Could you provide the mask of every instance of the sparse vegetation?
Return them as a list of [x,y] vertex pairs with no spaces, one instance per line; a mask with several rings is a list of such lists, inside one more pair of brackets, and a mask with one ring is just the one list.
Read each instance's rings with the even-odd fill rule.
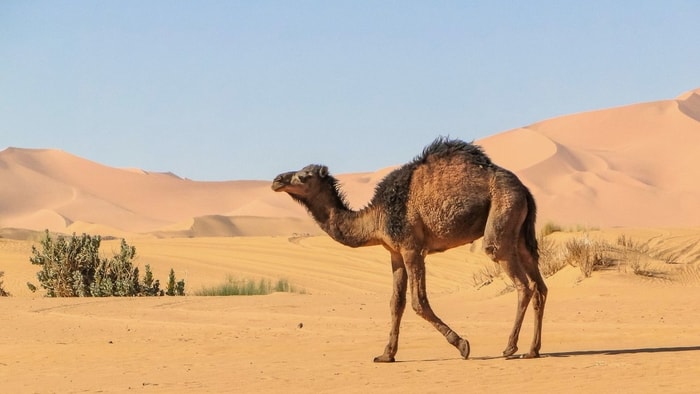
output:
[[[98,255],[102,237],[84,234],[80,236],[74,235],[67,239],[61,235],[54,240],[47,230],[40,243],[42,248],[32,247],[31,263],[42,267],[37,274],[37,278],[49,297],[86,297],[163,295],[159,282],[153,279],[150,266],[146,265],[146,273],[140,282],[138,267],[134,267],[133,260],[136,254],[135,247],[128,245],[125,240],[121,240],[120,251],[111,258],[106,258]],[[182,282],[182,294],[184,294],[184,282]],[[171,274],[174,282],[174,270]]]
[[620,235],[617,240],[617,244],[620,248],[621,260],[626,261],[632,272],[636,275],[648,277],[660,277],[664,275],[659,271],[651,268],[651,252],[648,244],[644,244],[636,241],[624,235]]
[[538,235],[539,261],[539,266],[541,274],[546,278],[555,274],[567,265],[567,261],[562,257],[561,249],[552,238],[546,236],[549,235],[543,231]]
[[502,271],[501,267],[496,263],[492,262],[486,264],[477,272],[473,273],[472,278],[472,285],[477,289],[479,289],[490,284],[497,278],[501,275]]
[[562,245],[556,243],[549,235],[558,232],[584,232],[597,229],[597,227],[578,225],[574,227],[565,228],[553,222],[548,222],[543,227],[538,236],[540,258],[539,262],[541,274],[545,277],[550,277],[568,265],[579,267],[585,277],[590,277],[593,271],[611,266],[614,260],[611,255],[611,246],[603,241],[591,240],[587,235],[571,238]]
[[637,242],[624,235],[619,235],[616,246],[603,240],[594,240],[585,235],[581,237],[574,237],[565,242],[562,248],[558,249],[555,243],[550,239],[541,234],[538,240],[540,244],[540,269],[546,277],[552,275],[568,264],[579,268],[585,277],[590,277],[594,271],[611,267],[616,264],[624,263],[636,275],[648,277],[659,277],[664,276],[660,271],[652,269],[653,251],[649,248],[648,244]]
[[570,232],[578,232],[585,233],[587,232],[600,230],[600,226],[592,226],[588,225],[576,224],[575,226],[569,227],[567,231]]
[[[540,258],[539,263],[540,271],[545,278],[555,274],[568,265],[579,268],[584,277],[589,277],[596,271],[616,266],[621,269],[630,270],[633,274],[644,277],[665,278],[670,274],[654,268],[655,262],[671,264],[677,264],[677,256],[653,250],[648,243],[638,242],[625,235],[620,235],[615,244],[602,240],[592,239],[588,234],[578,235],[574,234],[565,241],[557,241],[549,235],[558,232],[567,232],[562,227],[550,222],[543,227],[538,236],[538,241]],[[493,280],[501,275],[500,267],[495,264],[486,266],[472,275],[472,285],[478,289],[490,284]],[[675,271],[680,278],[700,278],[700,269],[698,265],[684,264]]]
[[[145,269],[144,277],[142,283],[142,295],[149,296],[160,296],[164,295],[164,291],[160,289],[160,282],[158,279],[154,279],[152,272],[150,268],[150,265],[146,264]],[[136,277],[138,277],[138,268],[136,268],[137,272]]]
[[573,238],[567,241],[564,246],[565,255],[564,260],[570,265],[579,267],[585,277],[590,277],[594,271],[611,266],[613,261],[610,257],[610,247],[606,242],[593,240],[587,237],[581,238]]
[[597,226],[593,226],[578,224],[565,227],[555,222],[549,221],[541,228],[540,233],[543,236],[547,236],[553,233],[560,232],[570,232],[568,233],[576,232],[580,232],[584,233],[601,229]]
[[280,279],[275,283],[268,279],[253,280],[249,279],[237,279],[230,275],[224,283],[210,287],[204,287],[200,290],[194,293],[198,296],[228,296],[251,295],[266,295],[275,292],[282,292],[305,293],[304,289],[299,289],[289,284],[288,280],[284,279]]
[[551,221],[546,223],[543,227],[540,232],[540,238],[546,237],[546,236],[556,232],[560,232],[564,229],[559,225]]
[[171,268],[169,275],[169,279],[166,292],[166,295],[173,296],[177,295],[180,296],[184,295],[184,289],[185,285],[184,283],[184,279],[176,282],[175,271]]
[[4,289],[4,285],[3,280],[4,272],[2,271],[0,271],[0,296],[5,297],[12,295]]

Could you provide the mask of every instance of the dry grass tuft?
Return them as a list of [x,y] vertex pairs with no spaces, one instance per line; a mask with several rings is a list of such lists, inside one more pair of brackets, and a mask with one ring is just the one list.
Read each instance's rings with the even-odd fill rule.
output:
[[647,243],[638,242],[623,234],[618,237],[617,241],[618,251],[620,255],[620,260],[626,262],[628,267],[632,269],[632,271],[635,275],[653,278],[665,278],[664,273],[653,268],[653,253]]
[[[539,265],[540,271],[545,278],[552,276],[568,265],[579,268],[585,278],[591,277],[593,272],[617,267],[618,270],[625,272],[629,271],[635,275],[648,278],[669,280],[672,275],[684,282],[700,282],[700,264],[689,263],[683,264],[679,259],[679,251],[664,251],[650,246],[650,242],[640,242],[626,235],[620,235],[615,243],[599,239],[591,238],[588,233],[579,234],[575,233],[549,236],[554,233],[563,231],[560,226],[548,222],[538,234],[539,255],[540,253]],[[472,278],[473,286],[478,289],[490,284],[502,274],[500,267],[494,263],[473,274]],[[677,270],[664,269],[670,264],[682,264]]]
[[501,276],[502,272],[501,266],[494,262],[490,262],[483,266],[479,271],[475,272],[472,276],[472,284],[477,290],[492,283],[495,279]]
[[11,295],[10,294],[10,293],[5,290],[3,286],[4,286],[3,280],[4,272],[2,271],[0,271],[0,296],[6,297]]
[[543,231],[539,234],[538,239],[539,252],[540,256],[539,261],[539,268],[541,273],[545,278],[554,275],[567,265],[567,263],[562,254],[561,247],[551,238],[546,236],[549,235]]
[[219,285],[208,287],[204,287],[200,290],[195,292],[195,296],[237,296],[266,295],[275,292],[289,292],[305,294],[305,290],[296,288],[295,286],[289,284],[288,280],[284,279],[280,279],[274,283],[268,279],[261,279],[257,281],[249,279],[237,279],[230,275],[225,282]]
[[573,238],[567,241],[564,246],[565,259],[566,263],[574,266],[579,267],[584,277],[590,277],[594,271],[612,266],[614,261],[611,257],[612,247],[604,241],[592,240],[586,236],[581,238]]
[[540,236],[542,237],[546,237],[546,236],[556,232],[560,232],[564,229],[559,225],[551,221],[546,223],[540,231]]

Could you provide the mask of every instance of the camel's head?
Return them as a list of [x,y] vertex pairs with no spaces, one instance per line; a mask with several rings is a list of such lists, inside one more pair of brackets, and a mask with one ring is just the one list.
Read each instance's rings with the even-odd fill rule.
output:
[[309,165],[300,170],[283,173],[279,175],[273,180],[272,189],[277,192],[286,192],[295,198],[301,198],[312,195],[318,192],[324,185],[328,185],[328,179],[329,173],[327,167],[322,165]]

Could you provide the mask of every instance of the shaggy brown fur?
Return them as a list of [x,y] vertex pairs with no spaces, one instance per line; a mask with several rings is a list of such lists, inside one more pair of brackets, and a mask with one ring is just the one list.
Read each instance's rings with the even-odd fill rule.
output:
[[399,327],[406,303],[406,290],[410,285],[412,306],[416,313],[432,324],[467,359],[470,351],[469,343],[446,325],[432,310],[426,293],[425,256],[468,243],[484,236],[484,251],[502,267],[513,282],[519,294],[515,322],[503,354],[508,357],[516,353],[519,333],[525,313],[531,299],[535,310],[534,337],[527,357],[539,357],[542,323],[547,290],[538,267],[538,252],[534,226],[536,213],[535,202],[530,192],[514,174],[492,163],[480,147],[463,141],[438,138],[414,160],[389,174],[380,182],[370,203],[360,211],[350,210],[336,179],[329,174],[326,166],[310,165],[301,170],[277,175],[272,184],[272,190],[286,193],[305,206],[322,229],[338,242],[351,247],[382,245],[390,252],[394,287],[390,305],[392,322],[389,340],[383,354],[375,358],[375,362],[393,362],[398,348]]

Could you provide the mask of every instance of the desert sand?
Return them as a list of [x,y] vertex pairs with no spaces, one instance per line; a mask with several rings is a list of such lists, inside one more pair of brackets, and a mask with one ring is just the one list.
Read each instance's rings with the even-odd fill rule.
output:
[[[473,283],[473,275],[489,263],[478,249],[465,246],[428,258],[428,278],[431,300],[438,314],[471,342],[472,354],[467,361],[428,324],[409,310],[405,315],[396,364],[374,364],[371,359],[382,352],[388,333],[391,278],[387,254],[381,247],[348,249],[324,237],[244,237],[135,239],[139,264],[152,264],[156,276],[163,278],[170,266],[186,278],[189,291],[222,282],[230,274],[246,278],[285,278],[305,292],[242,297],[173,297],[49,299],[29,292],[24,284],[37,269],[27,262],[31,242],[2,239],[0,243],[6,289],[15,295],[0,300],[2,324],[0,375],[6,392],[184,392],[501,392],[611,392],[696,392],[700,383],[700,322],[697,312],[700,278],[677,272],[677,265],[667,265],[669,279],[639,277],[623,267],[595,272],[591,278],[582,279],[578,268],[568,267],[546,280],[551,292],[545,316],[541,360],[506,360],[499,356],[506,342],[515,310],[516,294],[508,291],[503,277],[479,289]],[[669,250],[681,251],[699,230],[658,230],[651,239]],[[643,241],[651,230],[620,229],[590,232],[591,237],[615,237],[618,231]],[[532,333],[531,316],[525,321],[519,347],[526,350]],[[682,257],[682,264],[698,263],[698,247]],[[105,242],[106,251],[117,247],[116,241]]]
[[[564,228],[548,237],[561,244],[574,237],[614,243],[622,235],[650,248],[641,258],[654,275],[635,275],[629,261],[619,261],[585,279],[577,267],[567,266],[546,280],[550,290],[544,320],[542,358],[530,360],[500,358],[513,322],[517,297],[502,274],[487,285],[477,279],[491,263],[481,251],[479,242],[427,257],[428,292],[436,313],[471,343],[471,358],[467,361],[428,324],[408,309],[404,316],[396,364],[374,364],[371,359],[382,352],[388,338],[391,273],[388,253],[381,247],[347,249],[321,233],[302,208],[285,195],[271,192],[269,181],[196,182],[170,174],[107,167],[58,150],[9,148],[0,153],[0,268],[9,297],[1,297],[0,376],[3,392],[458,392],[697,392],[700,388],[700,317],[696,303],[700,295],[700,169],[696,152],[700,137],[700,89],[674,99],[564,116],[478,140],[496,162],[516,172],[532,190],[539,204],[539,226],[553,220]],[[121,236],[137,249],[137,266],[149,265],[163,282],[170,268],[186,281],[186,297],[90,298],[47,298],[28,289],[26,282],[36,283],[37,267],[28,263],[32,248],[45,228],[62,233],[87,233],[118,237],[102,241],[102,251],[109,256],[118,249]],[[232,275],[241,279],[287,279],[300,292],[244,297],[194,297],[195,290],[221,283]],[[355,209],[369,201],[375,184],[392,168],[371,173],[338,175]],[[528,312],[519,343],[521,351],[527,351],[532,333],[532,313]]]

